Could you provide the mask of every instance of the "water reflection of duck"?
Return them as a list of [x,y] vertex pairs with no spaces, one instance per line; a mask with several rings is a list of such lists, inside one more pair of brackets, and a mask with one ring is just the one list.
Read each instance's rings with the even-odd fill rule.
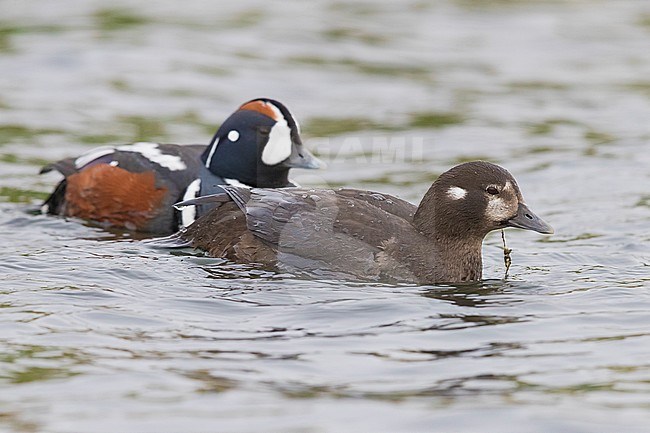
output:
[[273,190],[224,187],[227,192],[184,202],[179,205],[215,204],[216,208],[187,228],[158,244],[179,247],[190,246],[208,251],[211,255],[245,263],[257,263],[283,271],[304,273],[310,276],[426,283],[472,281],[480,280],[482,273],[482,241],[489,231],[507,227],[515,227],[551,234],[553,229],[527,207],[515,179],[505,169],[487,162],[477,161],[459,165],[442,174],[431,186],[418,207],[395,197],[354,189],[329,190],[294,188]]
[[433,286],[426,288],[420,293],[423,297],[435,299],[450,303],[460,307],[479,308],[498,305],[501,306],[507,306],[523,301],[515,293],[521,292],[528,293],[536,287],[522,281],[507,281],[499,279],[489,279],[478,282],[463,283],[445,286]]
[[293,186],[288,177],[290,167],[317,168],[320,163],[302,145],[298,125],[287,108],[277,101],[266,99],[255,99],[244,104],[223,123],[214,136],[209,146],[144,143],[94,149],[76,158],[69,158],[45,166],[41,173],[56,170],[65,176],[41,208],[44,213],[75,217],[99,222],[108,226],[161,234],[173,233],[181,226],[190,224],[207,209],[201,206],[178,213],[172,205],[181,200],[224,191],[220,186],[226,184],[241,184],[251,187],[271,188]]

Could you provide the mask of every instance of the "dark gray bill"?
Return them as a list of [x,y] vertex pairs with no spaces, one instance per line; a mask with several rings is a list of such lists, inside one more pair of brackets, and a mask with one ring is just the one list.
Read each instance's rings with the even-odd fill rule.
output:
[[317,158],[301,144],[294,143],[292,147],[292,154],[284,161],[280,164],[286,167],[293,168],[318,169],[323,167],[324,163]]
[[554,229],[547,223],[530,210],[525,204],[520,203],[518,207],[518,211],[516,216],[506,222],[506,226],[513,227],[529,230],[532,230],[544,234],[554,234]]

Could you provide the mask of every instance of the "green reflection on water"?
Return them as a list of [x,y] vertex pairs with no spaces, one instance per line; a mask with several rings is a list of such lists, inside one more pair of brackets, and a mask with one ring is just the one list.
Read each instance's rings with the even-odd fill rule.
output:
[[474,155],[460,155],[456,157],[451,159],[451,163],[454,165],[475,161],[490,161],[496,163],[499,161],[493,157],[485,155],[480,155],[476,154]]
[[413,128],[441,128],[455,125],[463,123],[465,119],[461,114],[450,112],[417,112],[411,114],[404,124],[391,124],[381,123],[368,118],[358,117],[337,118],[331,117],[314,117],[305,122],[303,129],[306,135],[313,136],[329,136],[362,131],[403,131]]
[[97,27],[104,31],[120,30],[147,24],[150,20],[125,9],[118,9],[110,8],[108,9],[102,9],[95,12],[94,17]]
[[262,22],[265,17],[265,13],[257,9],[251,9],[239,13],[230,18],[227,23],[230,28],[244,28],[253,27],[257,25]]
[[344,118],[322,117],[316,117],[308,120],[303,127],[305,135],[316,136],[327,136],[367,130],[390,130],[390,127],[376,122],[368,118],[354,117]]
[[30,203],[35,200],[43,200],[47,198],[50,194],[40,191],[28,190],[4,186],[0,188],[0,201],[8,202],[13,203]]
[[[7,381],[11,383],[17,384],[71,377],[80,374],[61,366],[63,360],[75,364],[79,364],[83,362],[78,354],[52,347],[36,346],[23,346],[11,352],[0,353],[0,381]],[[49,367],[50,362],[56,364],[56,367]],[[29,365],[21,365],[24,363],[29,363]]]
[[613,142],[617,139],[613,135],[603,132],[593,130],[585,131],[584,138],[593,144],[599,145],[602,144],[608,144]]
[[50,33],[64,31],[63,27],[51,25],[17,25],[13,23],[4,22],[0,22],[0,52],[13,52],[14,48],[12,44],[12,37],[16,35],[35,32]]
[[528,154],[534,154],[551,153],[557,151],[557,149],[553,147],[549,146],[533,146],[526,150]]
[[355,28],[347,27],[338,27],[336,28],[329,29],[323,32],[323,36],[327,39],[333,41],[352,40],[364,43],[370,45],[380,45],[386,43],[388,40],[386,36],[380,34],[372,33]]
[[465,120],[463,116],[457,113],[449,112],[422,112],[413,114],[408,125],[414,128],[439,128],[463,123]]
[[328,9],[333,12],[341,12],[348,16],[355,15],[361,17],[367,17],[373,15],[375,15],[380,12],[378,5],[368,2],[355,2],[342,1],[329,4]]
[[196,370],[183,374],[187,377],[201,382],[201,387],[198,392],[213,393],[221,393],[232,389],[236,387],[236,382],[227,378],[219,376],[215,376],[208,371],[204,370]]
[[650,207],[650,195],[646,195],[642,197],[641,197],[635,205],[637,207]]
[[567,0],[454,0],[460,6],[473,9],[501,8],[508,7],[527,7],[533,4],[538,4],[543,5],[552,4],[559,5],[572,3]]
[[85,144],[99,144],[118,143],[124,140],[124,138],[117,135],[111,134],[90,134],[88,135],[83,135],[78,137],[79,141]]
[[650,29],[650,14],[641,14],[637,21],[639,25],[643,27],[648,27],[646,28]]
[[0,145],[17,140],[26,140],[33,139],[41,135],[58,134],[63,134],[62,130],[50,128],[30,128],[23,125],[9,124],[9,125],[0,125]]
[[9,153],[4,154],[0,154],[0,162],[11,164],[22,164],[42,166],[46,164],[51,161],[46,159],[35,157],[23,157],[15,154]]
[[[640,93],[646,96],[650,97],[650,81],[637,81],[629,83],[622,85],[622,89],[630,91],[634,93]],[[650,16],[649,19],[650,22]]]
[[32,367],[28,367],[23,370],[15,371],[5,375],[0,374],[0,378],[4,378],[15,384],[25,383],[48,380],[70,377],[78,374],[63,368]]
[[517,81],[509,84],[509,87],[513,90],[520,90],[524,91],[537,90],[565,90],[569,88],[569,86],[565,84],[556,82],[544,81]]
[[4,424],[10,427],[9,431],[22,432],[29,432],[27,433],[42,431],[41,427],[37,424],[31,421],[28,421],[22,418],[20,414],[16,412],[4,412],[0,411],[0,425]]
[[[98,143],[152,141],[167,142],[170,138],[167,126],[176,124],[196,126],[207,135],[211,136],[217,130],[219,125],[215,123],[204,121],[198,113],[192,110],[189,110],[182,113],[175,115],[163,117],[133,116],[118,116],[115,121],[122,124],[119,132],[124,134],[118,135],[113,133],[84,135],[79,138],[82,142],[92,144]],[[205,142],[207,143],[209,137],[206,136]],[[117,130],[112,127],[112,131]]]
[[122,79],[114,79],[109,81],[109,86],[113,88],[115,90],[122,92],[129,92],[133,91],[133,90],[126,80]]
[[343,59],[339,61],[339,65],[351,67],[359,72],[370,75],[380,75],[396,77],[404,77],[412,79],[429,80],[431,72],[428,68],[411,65],[401,65],[377,63],[366,62],[353,59]]
[[558,126],[581,126],[581,123],[568,119],[556,118],[552,118],[539,122],[529,123],[526,125],[529,134],[534,135],[548,135],[554,132],[555,128]]
[[409,64],[394,64],[375,62],[369,62],[351,58],[335,59],[331,59],[315,56],[295,56],[287,58],[287,62],[291,64],[297,64],[319,66],[330,66],[335,68],[340,67],[348,69],[367,75],[398,77],[427,82],[432,82],[432,73],[430,69],[426,67]]
[[125,123],[131,130],[132,135],[131,137],[131,141],[144,141],[161,140],[167,138],[167,132],[165,127],[165,123],[163,120],[149,117],[139,116],[119,116],[118,119],[121,123]]
[[602,237],[603,235],[595,233],[584,233],[568,238],[558,238],[558,236],[550,237],[543,237],[537,240],[537,242],[546,243],[566,243],[575,241],[588,240],[596,238]]

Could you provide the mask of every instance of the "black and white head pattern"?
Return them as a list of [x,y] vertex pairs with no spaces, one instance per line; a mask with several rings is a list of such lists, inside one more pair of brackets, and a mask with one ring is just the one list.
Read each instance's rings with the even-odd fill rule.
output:
[[300,126],[286,107],[277,101],[269,99],[255,99],[244,104],[224,123],[214,138],[205,160],[205,166],[210,168],[218,148],[225,142],[230,143],[236,143],[242,140],[248,140],[252,138],[245,129],[251,126],[248,117],[243,116],[248,112],[255,112],[264,116],[269,121],[264,125],[254,125],[261,127],[268,136],[260,157],[261,162],[268,166],[276,166],[291,156],[293,146],[295,142],[300,143]]

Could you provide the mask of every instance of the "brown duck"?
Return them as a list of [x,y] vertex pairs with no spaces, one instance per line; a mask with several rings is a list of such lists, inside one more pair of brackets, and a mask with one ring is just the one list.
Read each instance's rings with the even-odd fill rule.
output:
[[217,205],[214,209],[183,230],[158,242],[158,246],[177,247],[193,247],[207,251],[212,256],[225,258],[240,263],[254,263],[280,271],[320,278],[426,283],[477,281],[482,277],[482,241],[489,231],[509,227],[515,227],[547,234],[553,233],[552,227],[537,216],[527,207],[516,181],[508,171],[492,163],[477,161],[459,165],[442,174],[432,185],[418,206],[389,195],[354,189],[331,190],[298,188],[278,189],[250,189],[232,186],[224,187],[226,192],[183,202],[178,206],[185,206],[209,203]]

